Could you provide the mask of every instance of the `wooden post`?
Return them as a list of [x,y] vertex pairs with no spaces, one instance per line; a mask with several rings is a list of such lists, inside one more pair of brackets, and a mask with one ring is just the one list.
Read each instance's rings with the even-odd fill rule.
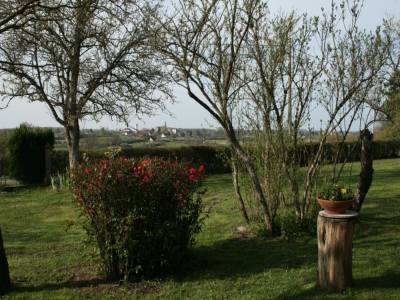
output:
[[1,229],[0,227],[0,295],[4,295],[5,294],[11,290],[11,283],[10,279],[8,263],[3,243]]
[[323,211],[319,211],[317,224],[318,244],[318,287],[325,289],[334,290],[340,292],[352,286],[352,243],[355,224],[358,217],[358,213],[353,211],[349,211],[345,214],[327,214]]

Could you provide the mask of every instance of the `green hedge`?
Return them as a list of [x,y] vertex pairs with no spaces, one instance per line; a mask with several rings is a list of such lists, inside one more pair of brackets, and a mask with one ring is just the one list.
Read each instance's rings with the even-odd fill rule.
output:
[[[224,146],[189,146],[177,148],[129,148],[123,149],[118,155],[130,158],[151,157],[158,157],[182,160],[187,161],[197,166],[203,163],[206,167],[207,174],[214,174],[230,172],[230,168],[226,158],[229,154],[229,148]],[[400,157],[400,141],[376,141],[373,143],[374,151],[374,159],[384,159]],[[343,162],[359,161],[360,157],[361,146],[359,142],[349,142],[343,144],[338,161]],[[308,143],[300,146],[296,154],[296,159],[301,166],[306,166],[318,148],[318,143]],[[65,171],[68,165],[68,155],[67,151],[55,151],[52,164],[54,173]],[[324,150],[322,158],[325,163],[332,163],[335,159],[335,154],[337,150],[338,144],[334,144],[328,143]],[[84,153],[90,158],[96,159],[104,157],[104,152],[89,151]]]
[[[148,148],[144,147],[140,148],[123,148],[121,152],[117,155],[125,157],[132,158],[151,157],[149,158],[158,157],[168,159],[175,159],[189,162],[197,167],[203,164],[205,165],[207,174],[214,174],[231,172],[229,165],[224,157],[229,154],[229,148],[222,146],[186,146],[188,147],[170,148]],[[64,172],[68,166],[68,151],[55,151],[52,160],[52,173]],[[92,151],[83,153],[88,157],[92,159],[104,158],[104,152]]]
[[43,183],[45,175],[45,152],[46,144],[53,148],[54,142],[54,133],[49,129],[32,128],[23,124],[13,132],[9,140],[8,145],[9,158],[8,159],[8,170],[10,176],[24,183],[33,184]]
[[[340,145],[335,143],[327,143],[324,148],[322,156],[323,163],[332,163],[336,160],[339,162],[352,162],[360,160],[361,148],[361,142],[347,142],[342,144],[338,158],[336,154]],[[400,141],[373,141],[373,158],[376,160],[394,158],[400,157]],[[301,166],[305,166],[308,165],[309,161],[317,151],[319,146],[317,143],[309,143],[301,145],[301,146],[296,154],[296,159]]]

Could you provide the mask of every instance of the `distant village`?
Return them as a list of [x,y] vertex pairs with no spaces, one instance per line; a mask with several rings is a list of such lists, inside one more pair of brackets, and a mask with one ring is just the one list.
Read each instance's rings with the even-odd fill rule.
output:
[[135,128],[129,127],[119,130],[122,135],[135,137],[146,140],[151,143],[162,140],[173,139],[186,139],[184,138],[193,139],[208,139],[210,138],[215,139],[224,138],[224,132],[221,127],[221,129],[206,129],[202,128],[200,129],[176,128],[167,126],[167,122],[162,126],[158,126],[154,128],[144,128],[140,129],[137,124]]

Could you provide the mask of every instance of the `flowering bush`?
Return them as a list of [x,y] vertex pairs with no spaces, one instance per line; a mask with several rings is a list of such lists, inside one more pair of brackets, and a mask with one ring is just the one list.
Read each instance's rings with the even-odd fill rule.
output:
[[318,197],[327,200],[338,201],[342,201],[353,200],[354,198],[354,194],[352,190],[352,189],[337,185],[338,184],[331,184],[323,187],[321,191],[318,193]]
[[202,207],[200,193],[196,192],[204,176],[204,166],[194,168],[180,162],[154,158],[150,159],[134,160],[123,158],[116,158],[83,164],[73,171],[72,178],[73,189],[76,200],[82,208],[88,220],[88,231],[96,240],[107,277],[112,280],[129,280],[144,276],[152,276],[167,271],[181,260],[188,248],[194,241],[194,236],[201,228],[200,212]]

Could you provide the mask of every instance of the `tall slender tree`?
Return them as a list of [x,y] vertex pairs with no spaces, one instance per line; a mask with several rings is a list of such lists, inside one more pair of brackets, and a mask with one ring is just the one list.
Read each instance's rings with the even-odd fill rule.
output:
[[167,61],[177,71],[176,82],[185,88],[189,97],[206,110],[221,126],[224,130],[232,151],[232,156],[243,162],[251,179],[251,183],[262,211],[263,221],[268,232],[274,230],[267,198],[261,186],[252,157],[243,149],[235,129],[235,113],[240,102],[239,94],[245,82],[240,78],[246,66],[243,63],[246,55],[245,42],[254,23],[253,16],[256,9],[263,4],[255,0],[209,0],[203,1],[181,0],[169,16],[165,16],[162,20],[158,19],[163,26],[163,32],[158,37],[154,44]]

